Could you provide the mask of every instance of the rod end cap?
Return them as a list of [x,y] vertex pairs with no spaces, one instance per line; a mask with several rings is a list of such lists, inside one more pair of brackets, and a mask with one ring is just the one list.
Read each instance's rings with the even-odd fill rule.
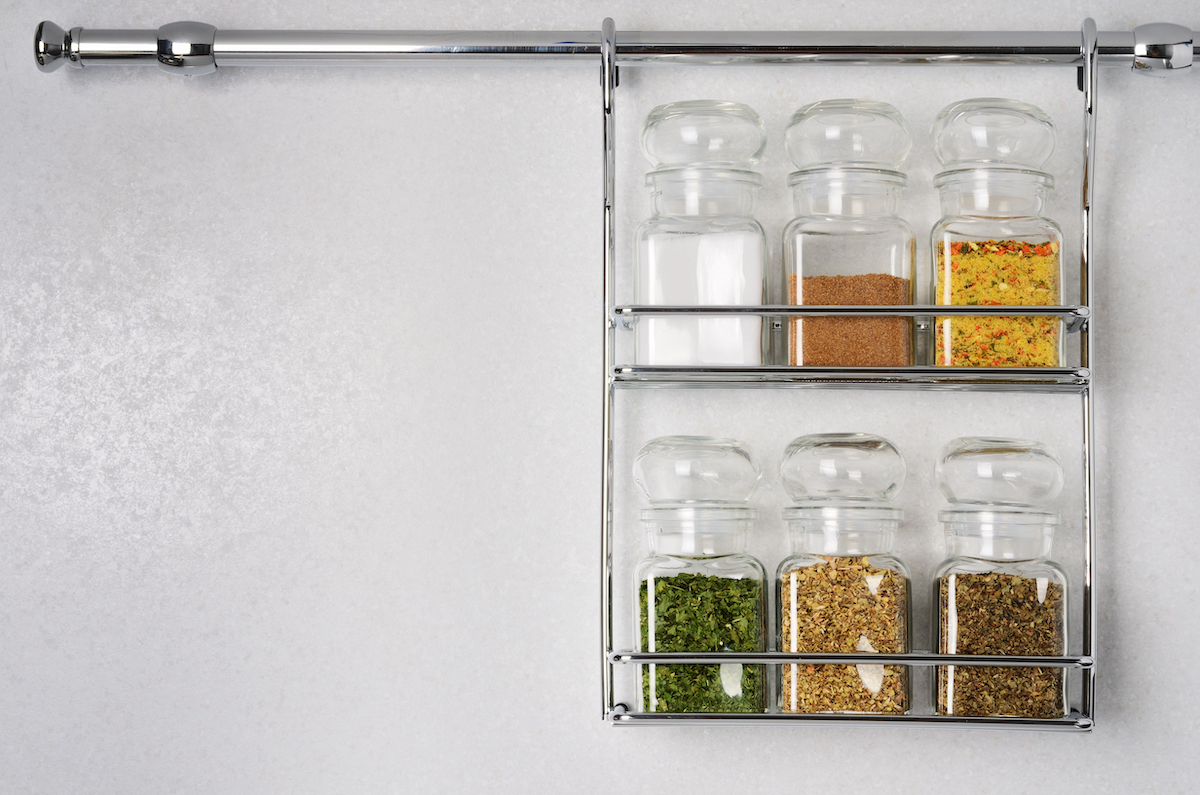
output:
[[68,32],[51,21],[42,21],[36,29],[34,46],[36,63],[39,70],[46,73],[53,72],[68,63],[77,68],[81,66],[76,48],[78,27]]

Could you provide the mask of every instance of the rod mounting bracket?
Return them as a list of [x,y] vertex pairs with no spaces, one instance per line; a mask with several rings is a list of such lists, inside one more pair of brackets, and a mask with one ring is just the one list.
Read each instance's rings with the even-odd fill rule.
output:
[[1193,50],[1194,32],[1183,26],[1169,23],[1152,23],[1136,26],[1134,30],[1133,72],[1160,77],[1183,73],[1192,66],[1194,54]]
[[214,52],[215,37],[217,29],[212,25],[191,21],[184,21],[164,25],[158,29],[157,40],[157,56],[160,67],[171,73],[191,76],[213,73],[217,68]]

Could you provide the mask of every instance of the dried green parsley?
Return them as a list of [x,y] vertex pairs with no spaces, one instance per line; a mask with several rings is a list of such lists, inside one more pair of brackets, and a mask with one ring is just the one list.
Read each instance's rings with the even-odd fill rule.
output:
[[[761,581],[754,578],[735,579],[701,574],[682,573],[669,577],[652,577],[639,584],[640,649],[659,652],[760,652],[765,650],[765,595]],[[642,667],[643,702],[647,711],[666,712],[761,712],[765,710],[764,665],[711,665],[651,664]]]
[[[1034,656],[1058,656],[1065,653],[1065,606],[1063,585],[1045,579],[998,573],[950,574],[939,579],[939,653]],[[1060,668],[964,666],[942,666],[937,669],[937,710],[939,714],[970,716],[1011,716],[1055,719],[1066,714],[1065,687],[1066,670]]]

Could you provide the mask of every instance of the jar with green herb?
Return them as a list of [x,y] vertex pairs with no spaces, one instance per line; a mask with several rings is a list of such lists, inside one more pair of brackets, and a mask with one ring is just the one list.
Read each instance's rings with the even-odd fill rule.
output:
[[[1043,656],[1061,656],[1067,652],[1067,576],[1062,567],[1049,559],[1054,528],[1060,523],[1057,515],[1042,509],[1062,491],[1063,470],[1053,450],[1038,442],[967,437],[951,441],[938,457],[937,480],[953,507],[940,513],[950,557],[936,570],[935,603],[938,607],[937,647],[940,654]],[[1068,711],[1066,669],[1057,667],[948,666],[937,667],[936,711],[938,715],[1062,718]]]
[[[787,448],[781,466],[781,479],[795,505],[782,513],[790,528],[793,553],[778,566],[779,650],[788,653],[907,653],[909,649],[909,576],[906,567],[890,552],[902,513],[890,503],[905,481],[906,467],[897,449],[888,440],[867,433],[814,434],[796,439]],[[789,713],[907,713],[910,707],[909,666],[862,663],[855,665],[785,663],[780,668],[780,710]]]
[[[640,514],[652,554],[638,565],[635,575],[637,597],[634,601],[637,651],[699,653],[765,651],[766,625],[765,569],[759,561],[745,552],[747,537],[757,513],[747,506],[761,475],[744,442],[710,437],[674,436],[656,438],[645,445],[635,459],[633,478],[652,505]],[[764,665],[722,664],[649,664],[639,666],[641,710],[648,712],[693,713],[762,712],[767,708]]]

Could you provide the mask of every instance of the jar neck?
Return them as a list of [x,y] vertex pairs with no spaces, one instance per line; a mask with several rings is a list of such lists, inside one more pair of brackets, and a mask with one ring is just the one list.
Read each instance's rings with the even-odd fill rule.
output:
[[647,183],[651,188],[655,213],[660,216],[699,218],[726,216],[750,216],[753,211],[756,192],[762,181],[761,176],[752,171],[684,169],[654,172],[647,175]]
[[792,189],[795,212],[799,216],[868,217],[884,217],[896,215],[899,208],[900,192],[906,182],[903,173],[877,170],[830,169],[816,172],[795,172],[789,180]]
[[784,517],[789,527],[793,554],[810,554],[828,556],[858,556],[890,553],[902,513],[897,509],[861,506],[803,506],[784,510]]
[[747,533],[753,525],[757,512],[753,509],[741,507],[699,506],[682,506],[649,508],[642,511],[642,521],[651,551],[661,555],[692,558],[717,557],[745,552]]
[[940,516],[945,531],[947,551],[950,557],[963,557],[999,561],[1024,561],[1046,559],[1051,553],[1053,530],[1059,520],[1057,515],[1038,511],[972,509],[943,511]]
[[941,173],[935,178],[934,184],[940,191],[942,213],[946,216],[1021,217],[1036,217],[1042,214],[1048,194],[1054,183],[1047,173],[1015,169],[980,168]]

